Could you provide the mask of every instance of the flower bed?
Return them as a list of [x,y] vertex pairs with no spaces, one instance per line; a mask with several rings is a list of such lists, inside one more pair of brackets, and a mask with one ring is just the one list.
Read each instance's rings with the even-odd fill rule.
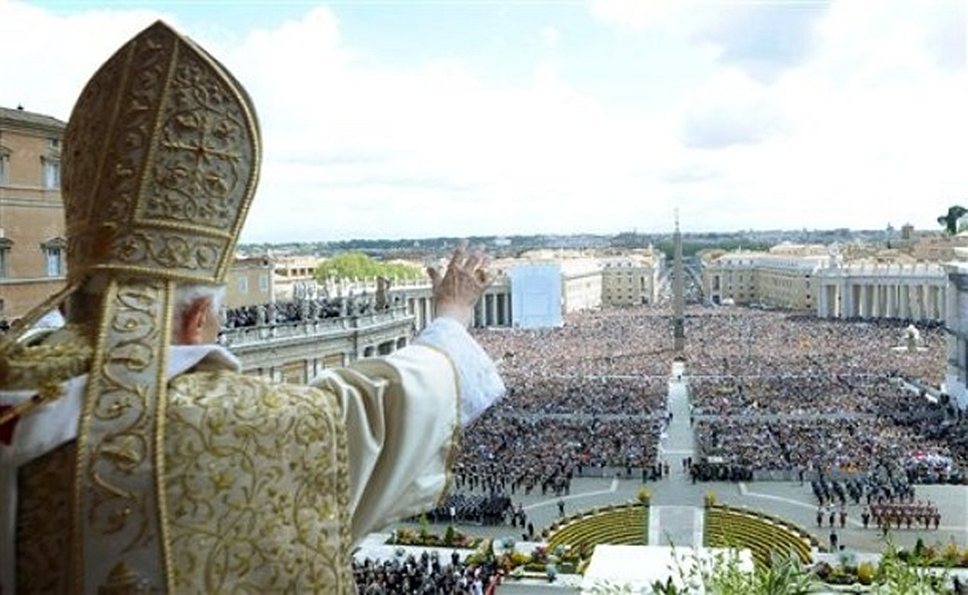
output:
[[416,530],[403,528],[393,533],[385,544],[391,545],[398,545],[432,547],[445,547],[461,549],[474,549],[484,540],[472,537],[448,527],[446,533],[442,536],[422,530]]

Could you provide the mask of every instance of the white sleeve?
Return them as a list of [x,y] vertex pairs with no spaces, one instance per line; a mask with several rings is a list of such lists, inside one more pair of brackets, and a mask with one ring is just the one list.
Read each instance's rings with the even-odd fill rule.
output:
[[492,359],[470,335],[461,323],[447,317],[439,317],[426,327],[416,339],[415,343],[431,346],[445,353],[453,363],[457,371],[461,402],[461,423],[465,427],[479,417],[484,411],[505,394],[505,387]]

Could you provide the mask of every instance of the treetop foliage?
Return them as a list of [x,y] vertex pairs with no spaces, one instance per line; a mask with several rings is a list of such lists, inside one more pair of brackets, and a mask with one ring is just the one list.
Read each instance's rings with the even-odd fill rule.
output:
[[424,272],[418,267],[401,263],[395,263],[379,261],[361,252],[346,252],[320,262],[316,270],[316,279],[321,281],[331,277],[338,278],[370,278],[381,276],[390,278],[417,279],[423,276]]

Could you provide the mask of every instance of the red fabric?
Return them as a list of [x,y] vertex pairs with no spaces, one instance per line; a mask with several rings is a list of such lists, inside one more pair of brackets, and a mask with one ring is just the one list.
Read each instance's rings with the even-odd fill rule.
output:
[[[12,442],[15,427],[19,420],[19,416],[16,416],[8,422],[0,426],[0,443],[9,446]],[[0,414],[2,414],[8,410],[13,409],[13,406],[9,405],[0,405]],[[2,595],[2,591],[0,591],[0,595]]]

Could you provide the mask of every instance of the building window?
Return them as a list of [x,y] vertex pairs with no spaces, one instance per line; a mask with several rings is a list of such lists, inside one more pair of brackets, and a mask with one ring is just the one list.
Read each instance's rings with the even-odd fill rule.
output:
[[41,249],[44,256],[44,268],[46,276],[51,277],[61,277],[65,275],[64,257],[66,250],[66,241],[60,237],[55,237],[41,244]]
[[244,294],[248,292],[248,278],[244,276],[239,278],[238,283],[238,288],[239,292]]
[[46,189],[60,189],[60,161],[57,159],[53,159],[45,156],[42,160],[43,182],[43,187]]
[[61,248],[52,247],[45,250],[46,262],[46,274],[50,277],[58,277],[63,275],[63,256]]
[[269,281],[268,274],[262,274],[259,278],[259,285],[260,291],[265,292],[269,290]]
[[10,252],[12,248],[13,242],[6,238],[0,238],[0,279],[7,278],[9,274],[9,266]]
[[7,184],[9,180],[9,174],[10,168],[9,164],[10,158],[10,151],[4,147],[0,146],[0,185]]

